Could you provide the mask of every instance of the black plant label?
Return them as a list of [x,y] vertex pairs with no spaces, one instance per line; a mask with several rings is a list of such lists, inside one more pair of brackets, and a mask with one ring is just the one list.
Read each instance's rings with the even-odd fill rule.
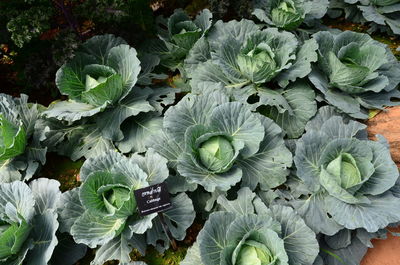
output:
[[145,216],[154,213],[162,212],[171,208],[172,206],[167,186],[163,181],[163,183],[157,184],[140,189],[134,191],[135,198],[137,203],[138,211],[141,216]]

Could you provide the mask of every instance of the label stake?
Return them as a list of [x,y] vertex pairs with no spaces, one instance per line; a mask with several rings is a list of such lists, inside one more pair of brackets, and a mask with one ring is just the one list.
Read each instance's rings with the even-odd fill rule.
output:
[[169,240],[171,244],[173,250],[176,251],[177,249],[177,245],[175,240],[172,235],[172,234],[167,225],[164,218],[163,213],[159,212],[158,211],[158,216],[160,219],[160,221],[165,232],[166,233]]

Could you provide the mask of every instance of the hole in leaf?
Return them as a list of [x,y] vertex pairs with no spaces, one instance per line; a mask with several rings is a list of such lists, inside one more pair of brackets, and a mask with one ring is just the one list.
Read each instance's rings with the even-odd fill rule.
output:
[[258,103],[260,100],[260,96],[259,98],[258,94],[253,94],[255,95],[251,95],[247,100],[248,103],[251,104]]

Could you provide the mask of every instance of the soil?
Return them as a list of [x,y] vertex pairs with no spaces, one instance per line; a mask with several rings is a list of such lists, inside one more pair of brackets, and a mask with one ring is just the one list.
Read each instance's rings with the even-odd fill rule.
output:
[[[382,240],[376,239],[372,241],[374,248],[369,249],[367,253],[364,257],[360,265],[400,265],[400,237],[396,237],[388,233],[388,239]],[[395,229],[391,229],[391,231],[399,233],[400,231],[400,227]]]
[[[390,146],[392,158],[400,169],[400,107],[393,107],[379,113],[367,122],[368,128],[368,133],[370,138],[375,140],[375,134],[382,134],[388,141]],[[369,249],[361,264],[362,265],[400,265],[400,237],[396,237],[388,233],[388,238],[384,240],[376,239],[372,241],[374,248]],[[399,233],[400,231],[400,226],[394,229],[390,229],[391,231]]]
[[368,126],[367,130],[370,138],[374,140],[376,139],[375,135],[378,134],[383,135],[388,141],[390,145],[391,153],[393,159],[396,163],[399,168],[400,166],[400,106],[396,106],[398,107],[393,107],[379,113],[374,117],[368,120],[367,124]]

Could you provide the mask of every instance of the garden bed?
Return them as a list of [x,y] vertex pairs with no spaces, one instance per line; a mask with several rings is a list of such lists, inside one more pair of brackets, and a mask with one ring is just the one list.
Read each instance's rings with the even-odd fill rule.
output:
[[[146,265],[247,265],[251,264],[312,265],[353,265],[394,264],[399,260],[400,188],[399,168],[400,162],[400,46],[400,2],[386,1],[309,0],[249,1],[94,1],[22,1],[18,5],[0,2],[0,23],[7,31],[0,31],[0,82],[2,86],[0,100],[0,265]],[[91,14],[86,11],[95,4],[96,8]]]

